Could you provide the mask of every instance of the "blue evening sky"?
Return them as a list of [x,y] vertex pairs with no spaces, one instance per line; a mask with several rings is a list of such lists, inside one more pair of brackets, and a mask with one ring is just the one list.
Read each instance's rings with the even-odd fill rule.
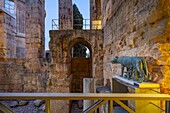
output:
[[[58,19],[58,0],[46,0],[45,7],[46,5],[46,14],[45,29],[45,49],[48,50],[49,50],[49,46],[48,48],[50,39],[49,36],[49,30],[53,29],[52,28],[52,19]],[[75,3],[79,9],[82,14],[84,19],[89,19],[90,17],[90,13],[89,15],[90,11],[89,12],[90,8],[90,4],[89,1],[91,0],[72,0],[73,5]]]

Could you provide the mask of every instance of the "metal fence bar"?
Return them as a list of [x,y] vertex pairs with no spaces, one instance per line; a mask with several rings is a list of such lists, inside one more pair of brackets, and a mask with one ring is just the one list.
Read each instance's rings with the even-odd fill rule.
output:
[[0,104],[0,113],[2,111],[4,113],[15,113],[13,111],[1,103]]
[[159,109],[163,111],[165,111],[165,110],[155,104],[151,102],[149,103],[151,104]]
[[113,100],[126,110],[130,113],[136,113],[132,110],[127,106],[119,100]]
[[113,100],[110,100],[109,103],[109,113],[113,113]]
[[46,100],[45,103],[45,111],[46,113],[50,113],[50,100]]
[[53,19],[52,22],[52,30],[58,30],[59,28],[58,23],[58,19]]
[[166,108],[164,109],[166,109],[165,113],[170,113],[170,101],[166,101]]
[[[63,23],[61,24],[59,19],[52,19],[52,30],[64,30],[62,29],[67,30],[68,22],[69,24],[69,19],[62,19]],[[74,22],[73,26],[82,27],[83,30],[87,30],[91,29],[90,23],[90,19],[82,19],[84,20],[80,19],[75,19],[72,21],[78,21],[78,24],[75,24]],[[93,24],[92,27],[94,29],[98,29],[100,25],[101,27],[101,24]],[[79,21],[83,21],[83,23],[81,24],[79,24]],[[68,28],[70,28],[69,26]]]
[[161,100],[166,100],[166,113],[170,113],[170,95],[166,94],[136,94],[118,93],[103,94],[101,93],[0,93],[0,100],[35,100],[37,99],[42,100],[46,100],[46,113],[50,113],[50,100],[103,100],[102,102],[95,106],[94,107],[93,111],[95,110],[106,102],[109,101],[110,101],[110,105],[109,103],[110,108],[110,112],[112,112],[112,109],[111,111],[113,104],[112,102],[113,100],[120,105],[125,109],[131,113],[136,113],[128,107],[119,100],[158,100],[163,101]]
[[101,106],[107,102],[107,100],[100,100],[98,101],[84,111],[82,112],[85,113],[92,113]]

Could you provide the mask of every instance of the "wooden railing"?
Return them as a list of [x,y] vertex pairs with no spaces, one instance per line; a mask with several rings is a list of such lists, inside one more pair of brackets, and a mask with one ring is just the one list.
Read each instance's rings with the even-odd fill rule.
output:
[[[113,113],[113,100],[125,109],[130,113],[135,113],[135,111],[131,110],[128,106],[122,103],[121,100],[155,100],[166,101],[166,106],[165,113],[170,113],[169,107],[170,105],[170,95],[164,94],[136,94],[118,93],[107,94],[91,93],[0,93],[0,100],[36,100],[34,99],[45,100],[46,102],[46,113],[50,113],[50,100],[98,100],[96,103],[83,112],[84,113],[91,113],[107,102],[109,102],[109,112],[112,113]],[[0,105],[0,110],[2,110],[5,108],[1,106]],[[8,112],[11,113],[13,112]],[[9,111],[8,109],[7,111]]]

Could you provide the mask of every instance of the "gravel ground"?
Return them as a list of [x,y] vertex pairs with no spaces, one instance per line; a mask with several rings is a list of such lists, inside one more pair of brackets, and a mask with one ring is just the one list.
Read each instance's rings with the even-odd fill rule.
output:
[[[8,107],[13,111],[15,112],[13,113],[45,113],[45,112],[41,110],[37,107],[35,106],[33,102],[35,101],[29,101],[29,103],[27,105],[23,106],[18,106],[14,108],[10,108],[11,102],[13,101],[0,101],[1,103]],[[129,113],[121,107],[119,106],[116,107],[114,107],[114,111],[116,111],[113,113]],[[72,107],[72,113],[81,113],[82,111],[83,110],[79,110],[75,108],[79,108],[74,106],[74,110]],[[77,107],[77,104],[76,105]]]
[[23,106],[18,106],[14,108],[10,108],[11,101],[0,101],[1,103],[8,107],[13,111],[16,113],[46,113],[38,108],[39,107],[34,106],[34,105],[33,101],[29,101],[29,103],[27,105]]

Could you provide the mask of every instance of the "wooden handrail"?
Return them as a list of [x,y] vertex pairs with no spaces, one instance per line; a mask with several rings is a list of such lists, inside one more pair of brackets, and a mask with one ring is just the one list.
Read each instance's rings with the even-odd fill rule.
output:
[[170,95],[166,94],[136,94],[118,93],[105,94],[99,93],[0,93],[0,98],[1,100],[14,99],[42,99],[47,100],[45,99],[52,100],[170,100]]
[[[32,100],[36,99],[45,100],[46,102],[46,113],[50,113],[50,100],[103,100],[105,103],[106,101],[110,102],[110,111],[108,112],[112,113],[113,111],[113,107],[112,109],[113,104],[113,100],[114,101],[120,105],[130,113],[136,113],[127,106],[123,104],[120,100],[155,100],[166,101],[166,113],[169,113],[169,107],[170,99],[170,95],[166,94],[137,94],[119,93],[113,93],[109,94],[99,93],[0,93],[0,100]],[[97,107],[98,109],[99,105],[95,107],[92,107],[94,108],[90,111],[94,111]]]

